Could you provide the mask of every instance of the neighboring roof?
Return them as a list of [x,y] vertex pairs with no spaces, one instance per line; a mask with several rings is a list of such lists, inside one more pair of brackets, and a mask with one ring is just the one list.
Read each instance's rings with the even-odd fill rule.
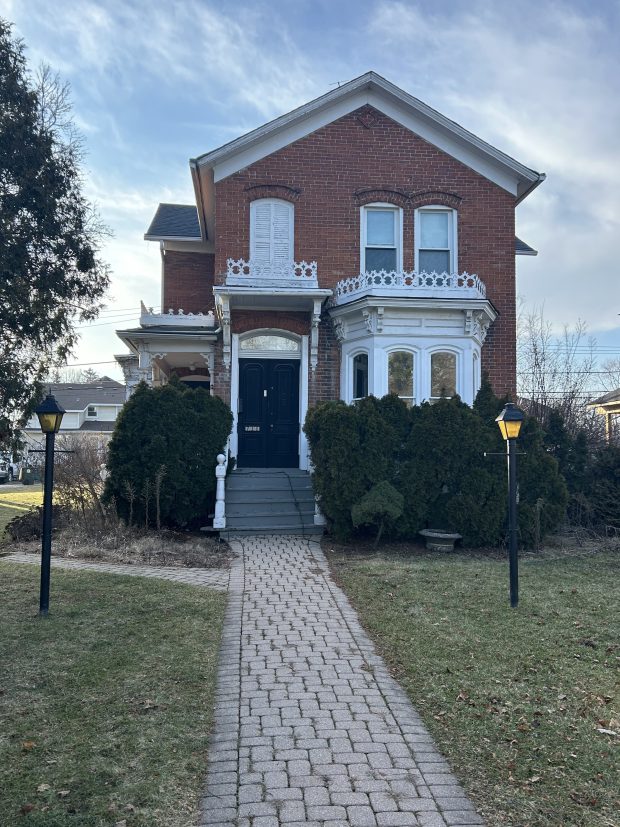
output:
[[110,432],[114,430],[115,425],[115,421],[85,421],[79,428],[80,431],[101,432]]
[[190,240],[201,241],[201,235],[196,206],[179,204],[160,203],[148,229],[144,236],[145,240]]
[[120,405],[124,404],[126,397],[126,386],[112,379],[105,379],[94,383],[52,383],[44,385],[45,393],[50,392],[61,406],[67,411],[81,411],[90,405]]
[[605,394],[599,398],[591,401],[587,406],[600,406],[609,405],[615,403],[620,403],[620,388],[609,392]]
[[515,254],[520,255],[525,255],[536,256],[539,252],[533,248],[523,241],[518,237],[515,237]]
[[217,149],[190,160],[190,166],[202,166],[214,169],[214,180],[217,181],[301,138],[366,104],[373,106],[428,141],[514,194],[519,202],[544,180],[544,175],[520,163],[377,74],[371,71],[349,82]]

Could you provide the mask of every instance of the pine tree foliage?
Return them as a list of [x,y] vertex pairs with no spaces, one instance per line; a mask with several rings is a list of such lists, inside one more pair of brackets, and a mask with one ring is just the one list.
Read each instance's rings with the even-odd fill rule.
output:
[[204,525],[214,502],[216,457],[223,450],[232,426],[232,414],[229,407],[218,397],[212,396],[202,388],[191,389],[179,382],[173,381],[162,387],[152,388],[142,382],[120,412],[109,446],[108,469],[104,498],[107,503],[114,502],[119,516],[127,522],[132,521],[139,525],[155,524],[158,514],[162,525],[185,527],[197,523]]
[[105,231],[83,193],[81,143],[71,122],[67,87],[46,68],[34,79],[29,75],[22,42],[13,36],[10,24],[0,18],[0,331],[0,414],[6,430],[15,417],[28,410],[36,398],[40,381],[53,366],[63,362],[76,341],[75,322],[95,318],[109,282],[108,267],[99,259],[99,246]]

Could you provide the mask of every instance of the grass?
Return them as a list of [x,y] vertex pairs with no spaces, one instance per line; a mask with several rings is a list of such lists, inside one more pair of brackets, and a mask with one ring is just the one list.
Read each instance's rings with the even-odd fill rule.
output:
[[3,623],[0,638],[0,824],[36,827],[97,827],[120,824],[127,827],[187,827],[195,823],[198,797],[206,770],[206,753],[211,717],[218,646],[226,596],[206,589],[131,577],[52,570],[51,612],[47,619],[38,619],[38,567],[1,562],[0,567],[0,602]]
[[0,486],[0,539],[3,537],[6,526],[11,519],[16,516],[29,510],[31,507],[42,504],[43,492],[42,485],[36,484],[31,486],[23,486],[17,489],[13,488],[8,490],[4,490]]
[[361,619],[489,825],[511,825],[517,827],[614,827],[620,823],[619,738],[602,730],[620,733],[620,702],[618,678],[620,659],[620,554],[610,552],[553,559],[531,557],[520,562],[520,607],[511,611],[508,601],[508,569],[505,560],[463,553],[444,555],[409,550],[407,557],[387,552],[376,555],[327,545],[334,574],[360,613]]

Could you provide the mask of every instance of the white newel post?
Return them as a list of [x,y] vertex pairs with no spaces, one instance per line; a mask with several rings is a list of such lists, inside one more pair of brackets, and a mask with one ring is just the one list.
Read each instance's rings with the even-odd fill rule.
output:
[[215,470],[216,478],[216,498],[214,519],[213,524],[213,528],[222,529],[226,527],[225,504],[225,495],[226,459],[224,454],[217,455],[217,465]]

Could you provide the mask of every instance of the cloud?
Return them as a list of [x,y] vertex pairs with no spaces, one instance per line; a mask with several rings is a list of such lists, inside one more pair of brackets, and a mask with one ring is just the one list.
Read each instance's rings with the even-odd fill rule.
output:
[[614,267],[620,227],[620,167],[616,140],[620,127],[620,98],[612,87],[620,73],[620,54],[617,49],[617,7],[600,4],[582,13],[578,6],[565,3],[536,4],[525,0],[513,3],[436,6],[426,12],[421,5],[392,2],[378,4],[376,14],[368,21],[368,36],[377,39],[381,49],[394,56],[391,61],[403,87],[528,166],[545,171],[549,179],[516,210],[520,234],[541,251],[537,259],[517,260],[526,301],[535,305],[547,296],[546,315],[558,327],[580,315],[587,318],[591,329],[617,328],[617,313],[620,308],[620,290]]

